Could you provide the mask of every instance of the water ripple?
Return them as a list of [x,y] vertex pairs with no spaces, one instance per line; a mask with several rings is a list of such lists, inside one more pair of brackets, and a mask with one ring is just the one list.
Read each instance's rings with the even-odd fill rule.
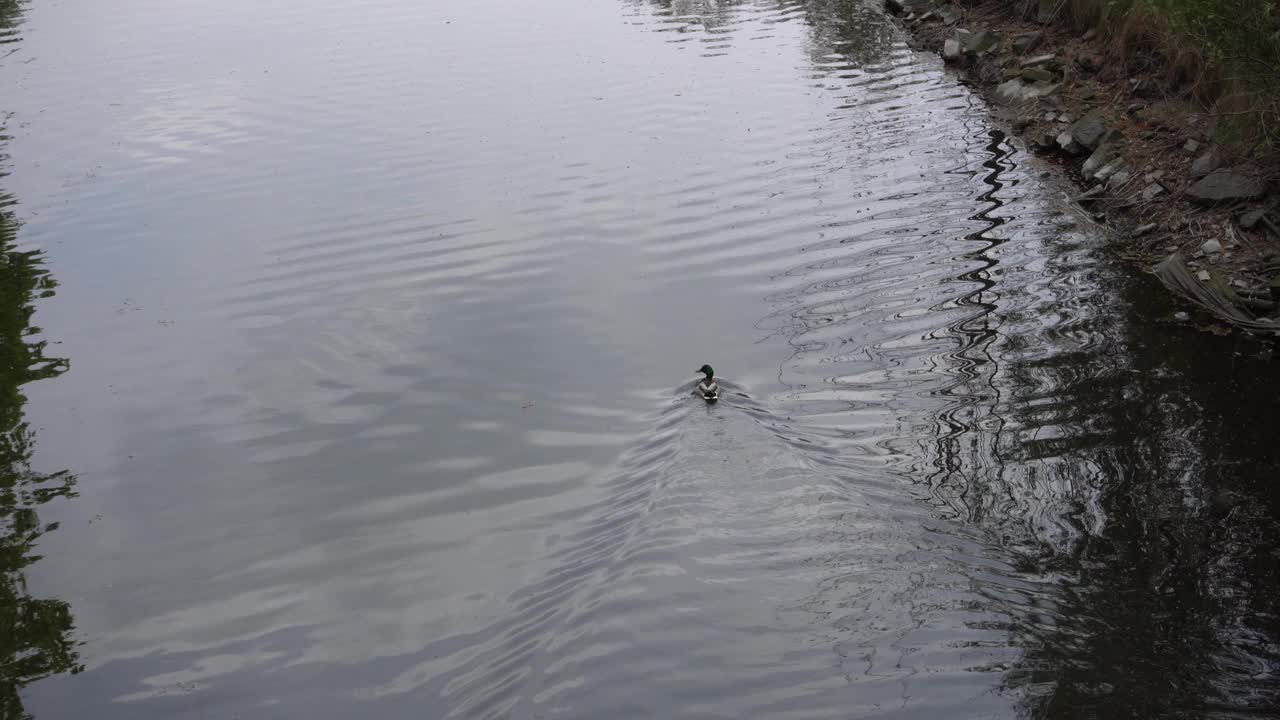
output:
[[[1096,230],[1060,207],[1060,191],[936,60],[913,53],[875,3],[824,0],[417,4],[400,1],[199,5],[129,0],[86,27],[81,5],[42,4],[0,35],[15,108],[11,163],[23,243],[44,248],[64,287],[39,312],[78,367],[30,399],[43,454],[86,471],[79,500],[42,543],[41,582],[75,600],[86,672],[36,683],[24,692],[39,717],[351,716],[472,718],[1237,716],[1276,708],[1276,547],[1270,440],[1214,403],[1216,392],[1260,418],[1272,414],[1267,381],[1221,389],[1224,371],[1131,320],[1149,294],[1116,271]],[[719,405],[693,400],[689,373],[709,361],[726,376]]]

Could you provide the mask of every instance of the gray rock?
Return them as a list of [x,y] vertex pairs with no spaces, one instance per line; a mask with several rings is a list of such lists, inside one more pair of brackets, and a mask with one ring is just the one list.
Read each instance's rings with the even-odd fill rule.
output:
[[1054,83],[1049,81],[1039,80],[1032,84],[1032,97],[1041,98],[1049,96],[1056,92],[1060,88],[1060,83]]
[[1084,148],[1076,142],[1069,129],[1056,136],[1056,144],[1063,150],[1071,154],[1080,154],[1084,152]]
[[1107,185],[1112,188],[1119,187],[1127,183],[1131,178],[1131,173],[1126,169],[1120,169],[1109,178]]
[[1026,68],[1021,71],[1021,76],[1026,80],[1030,82],[1035,82],[1039,81],[1048,82],[1052,82],[1055,78],[1053,73],[1042,68],[1034,67],[1032,68]]
[[1222,154],[1217,148],[1213,148],[1198,157],[1192,164],[1190,169],[1190,173],[1192,177],[1197,179],[1205,177],[1222,165]]
[[1008,104],[1016,104],[1035,98],[1034,89],[1027,85],[1019,78],[1013,78],[1002,83],[997,86],[994,91],[996,99]]
[[922,12],[928,9],[931,0],[885,0],[885,6],[893,15],[901,15],[905,13],[911,13]]
[[936,14],[943,23],[947,25],[954,25],[960,20],[961,14],[959,10],[950,4],[937,9]]
[[1174,313],[1174,320],[1181,322],[1186,322],[1190,320],[1190,314],[1184,311],[1179,311]]
[[1082,174],[1087,178],[1094,178],[1098,172],[1115,158],[1117,151],[1115,146],[1109,142],[1098,147],[1085,162],[1081,169]]
[[1266,209],[1256,209],[1245,213],[1240,216],[1239,223],[1240,227],[1247,230],[1252,229],[1258,225],[1263,219],[1266,214]]
[[1260,198],[1265,193],[1265,185],[1261,180],[1233,169],[1218,169],[1199,180],[1186,190],[1187,198],[1201,205],[1211,205],[1217,203]]
[[1148,223],[1138,226],[1133,232],[1133,237],[1140,237],[1156,229],[1157,225],[1154,223]]
[[980,55],[994,48],[998,41],[998,35],[986,30],[981,31],[968,33],[959,37],[962,51],[966,54]]
[[1158,183],[1153,182],[1145,188],[1142,193],[1143,200],[1149,202],[1154,200],[1165,193],[1166,191],[1164,187]]
[[1032,100],[1049,95],[1058,89],[1059,85],[1040,81],[1033,84],[1027,84],[1018,76],[1001,83],[996,87],[994,92],[996,99],[1007,104],[1017,104]]
[[1216,239],[1211,238],[1203,243],[1199,249],[1207,255],[1211,255],[1223,252],[1222,244]]
[[951,62],[958,61],[961,57],[961,49],[959,41],[954,38],[949,38],[945,40],[942,53],[944,60]]
[[1200,146],[1200,143],[1196,139],[1192,138],[1187,140],[1183,147],[1184,151],[1191,153],[1196,153]]
[[1053,62],[1056,57],[1054,54],[1045,54],[1043,55],[1036,56],[1022,60],[1022,67],[1026,68],[1042,66]]
[[1095,110],[1089,113],[1071,125],[1067,132],[1070,133],[1072,139],[1085,149],[1092,150],[1096,148],[1107,139],[1108,131],[1100,111]]
[[1028,53],[1036,48],[1043,41],[1044,33],[1039,31],[1018,34],[1012,41],[1012,51],[1022,54]]
[[1212,278],[1208,270],[1200,270],[1197,274],[1198,279],[1203,282],[1207,282]]
[[1124,164],[1123,159],[1116,158],[1104,165],[1094,173],[1094,179],[1101,181],[1105,181],[1117,172],[1120,171]]
[[1074,117],[1068,113],[1062,112],[1057,116],[1057,120],[1062,123],[1070,124],[1074,121]]
[[1079,196],[1079,201],[1086,201],[1094,199],[1102,195],[1105,190],[1104,185],[1096,185],[1091,188]]

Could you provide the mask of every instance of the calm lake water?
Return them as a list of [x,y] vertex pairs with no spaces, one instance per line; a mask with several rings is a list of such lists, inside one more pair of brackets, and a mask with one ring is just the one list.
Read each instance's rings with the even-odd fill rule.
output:
[[[1107,254],[1102,233],[1066,208],[1066,192],[933,57],[911,52],[874,2],[550,0],[247,2],[0,2],[4,110],[0,346],[4,353],[0,709],[4,718],[890,718],[1264,717],[1280,715],[1280,496],[1274,367],[1250,349],[1170,326],[1160,289]],[[710,407],[688,395],[703,362],[721,373],[726,397]]]

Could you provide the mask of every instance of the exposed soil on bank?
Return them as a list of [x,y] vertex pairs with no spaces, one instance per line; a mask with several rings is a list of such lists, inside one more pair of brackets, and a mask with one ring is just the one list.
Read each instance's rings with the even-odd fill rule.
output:
[[1213,141],[1218,118],[1203,110],[1189,94],[1169,87],[1176,76],[1158,60],[1137,64],[1122,60],[1093,30],[1081,33],[1050,18],[1017,17],[1016,4],[987,0],[961,5],[918,0],[885,0],[919,49],[936,51],[974,87],[990,99],[1029,148],[1056,161],[1081,188],[1076,202],[1095,219],[1113,228],[1116,252],[1155,274],[1179,298],[1176,319],[1222,334],[1230,328],[1264,337],[1280,336],[1280,203],[1273,171]]

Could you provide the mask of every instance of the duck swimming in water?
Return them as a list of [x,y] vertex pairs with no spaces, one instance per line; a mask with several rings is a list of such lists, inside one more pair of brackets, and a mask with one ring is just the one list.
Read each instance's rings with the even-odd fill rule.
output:
[[714,371],[712,367],[704,364],[697,372],[705,375],[705,378],[699,382],[696,389],[698,394],[707,402],[714,402],[718,400],[719,394],[719,387],[714,378]]

